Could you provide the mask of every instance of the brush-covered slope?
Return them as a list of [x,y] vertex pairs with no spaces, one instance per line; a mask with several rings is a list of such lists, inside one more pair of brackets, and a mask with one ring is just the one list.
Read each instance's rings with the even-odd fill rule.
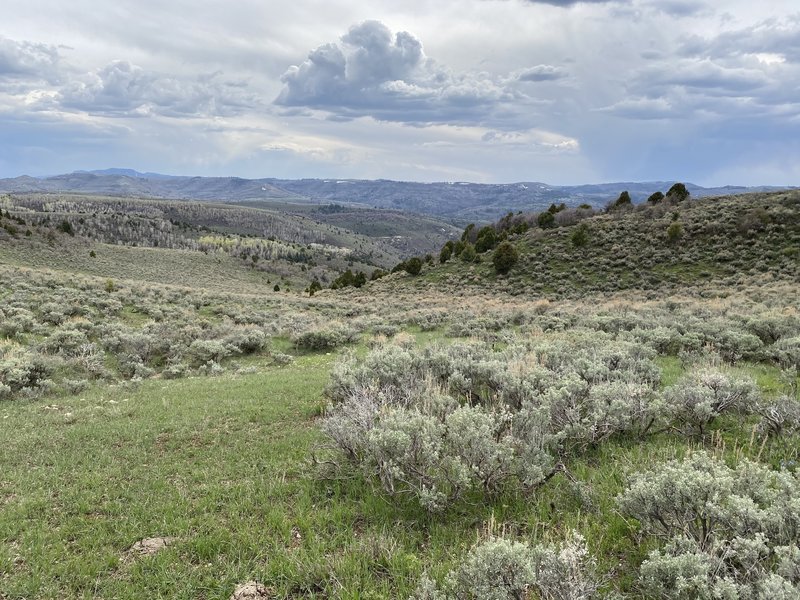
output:
[[640,206],[590,217],[571,225],[546,228],[535,227],[522,234],[511,234],[506,238],[517,249],[519,260],[506,275],[499,275],[492,264],[493,250],[478,254],[474,261],[464,261],[462,256],[452,258],[444,264],[427,264],[419,277],[393,277],[382,285],[438,286],[444,288],[476,287],[514,294],[561,297],[578,297],[594,293],[614,292],[628,289],[665,290],[710,284],[738,285],[755,279],[800,281],[800,191],[728,196]]
[[300,215],[222,204],[88,196],[28,194],[0,196],[0,262],[23,267],[48,267],[62,271],[98,276],[131,279],[155,283],[182,283],[199,287],[227,289],[291,285],[302,290],[316,279],[324,285],[349,268],[370,272],[398,261],[401,251],[382,240],[374,239]]

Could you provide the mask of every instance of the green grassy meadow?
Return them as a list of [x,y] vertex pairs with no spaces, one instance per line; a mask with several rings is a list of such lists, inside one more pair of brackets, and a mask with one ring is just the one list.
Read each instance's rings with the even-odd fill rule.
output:
[[[644,442],[620,440],[600,447],[569,464],[572,479],[560,474],[531,496],[509,493],[487,503],[476,499],[436,517],[420,513],[416,504],[386,497],[361,478],[327,480],[312,459],[322,440],[314,425],[324,404],[323,393],[336,354],[307,352],[285,367],[263,366],[258,373],[94,387],[77,396],[0,406],[0,540],[0,589],[5,598],[147,598],[226,599],[239,582],[259,580],[277,597],[384,598],[409,596],[423,572],[444,574],[475,541],[502,525],[503,532],[535,540],[559,539],[569,529],[580,528],[603,569],[623,591],[632,585],[636,565],[654,545],[639,539],[634,525],[617,513],[613,498],[622,489],[626,473],[684,454],[690,447],[709,446],[728,456],[757,456],[775,463],[798,454],[796,445],[774,444],[762,449],[747,427],[733,429],[721,422],[720,433],[701,440],[663,434]],[[166,549],[152,556],[133,556],[130,549],[137,540],[154,537],[175,538]],[[681,365],[667,357],[660,363],[668,385],[681,374]],[[778,371],[750,365],[742,370],[761,373],[761,380],[769,384]],[[419,341],[432,342],[442,336],[427,331]]]
[[[759,413],[746,406],[720,414],[698,432],[676,419],[639,435],[626,431],[563,452],[564,467],[530,490],[510,482],[493,495],[473,488],[438,512],[427,512],[407,489],[391,496],[376,478],[348,464],[321,430],[337,372],[387,350],[372,374],[402,372],[390,359],[404,352],[417,359],[431,349],[478,347],[484,355],[470,359],[438,353],[430,364],[458,365],[478,382],[470,389],[465,374],[451,372],[439,382],[456,403],[490,406],[511,383],[542,375],[549,353],[567,359],[583,344],[598,355],[613,345],[622,362],[635,356],[639,375],[653,364],[655,378],[625,381],[645,386],[654,403],[698,368],[717,368],[727,377],[752,379],[763,401],[797,401],[800,319],[793,253],[797,240],[797,225],[782,218],[797,207],[796,195],[767,206],[771,225],[744,236],[751,242],[722,269],[710,257],[717,248],[732,249],[738,240],[711,224],[711,202],[680,209],[690,235],[680,247],[658,247],[665,260],[642,255],[655,230],[662,235],[670,214],[596,218],[589,250],[573,248],[562,229],[519,236],[522,263],[506,277],[494,274],[485,255],[478,264],[426,264],[419,278],[396,273],[358,289],[324,290],[315,295],[273,291],[269,271],[245,268],[232,257],[168,248],[119,246],[64,236],[49,245],[43,232],[0,241],[0,600],[73,599],[133,600],[143,598],[228,600],[242,582],[260,581],[270,598],[410,598],[424,574],[441,583],[478,542],[499,537],[535,543],[560,543],[574,531],[582,533],[601,579],[600,597],[644,598],[638,578],[642,562],[664,541],[646,533],[615,502],[631,475],[702,449],[731,466],[748,458],[795,474],[800,456],[800,426],[769,437],[760,427]],[[150,555],[138,553],[136,543],[165,537],[167,547]],[[722,222],[736,228],[733,200],[724,199]],[[782,234],[784,247],[759,254]],[[632,234],[625,249],[615,242],[621,231]],[[598,378],[609,384],[617,373],[614,366]],[[447,377],[471,390],[463,393],[448,386]],[[581,370],[591,379],[604,365]],[[582,271],[579,255],[594,251]],[[652,281],[638,277],[652,266]]]

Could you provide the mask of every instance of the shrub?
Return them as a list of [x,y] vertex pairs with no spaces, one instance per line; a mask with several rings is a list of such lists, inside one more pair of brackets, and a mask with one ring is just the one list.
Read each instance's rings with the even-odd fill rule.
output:
[[488,251],[495,247],[497,243],[497,233],[494,227],[490,225],[487,225],[479,230],[475,244],[475,248],[476,252],[481,253]]
[[546,211],[547,212],[540,213],[537,217],[537,225],[543,229],[547,229],[555,227],[556,223],[555,217],[553,213]]
[[429,510],[440,510],[469,492],[493,495],[507,485],[530,489],[548,480],[572,454],[617,434],[644,435],[662,412],[655,391],[659,377],[650,348],[630,342],[616,341],[606,334],[593,332],[556,340],[542,337],[495,352],[487,343],[455,343],[446,347],[433,346],[414,352],[412,348],[391,343],[377,347],[362,360],[351,355],[334,367],[327,393],[332,402],[322,426],[335,446],[369,477],[379,481],[387,494],[410,494]]
[[666,195],[666,200],[674,202],[682,202],[690,198],[690,194],[686,187],[683,183],[674,183],[668,191]]
[[756,402],[752,411],[762,417],[760,426],[761,432],[773,436],[800,431],[800,400],[796,397],[785,395],[774,400],[763,400]]
[[75,235],[73,228],[70,222],[64,219],[58,226],[58,230],[62,232],[71,236]]
[[293,336],[292,340],[296,348],[316,351],[332,349],[354,341],[358,333],[354,330],[341,324],[333,323],[323,328],[307,330],[299,333]]
[[419,275],[422,269],[423,261],[418,257],[413,257],[405,261],[404,269],[408,274],[414,276]]
[[0,385],[7,396],[22,392],[33,393],[45,386],[49,375],[55,370],[56,364],[40,356],[24,350],[11,349],[4,352],[0,357]]
[[228,346],[232,352],[244,354],[249,354],[261,351],[268,344],[268,338],[265,332],[257,326],[239,326],[234,329],[222,339],[222,343]]
[[321,290],[322,286],[318,279],[314,278],[308,288],[308,290],[309,296],[313,296],[316,292]]
[[459,566],[448,574],[441,589],[425,575],[412,598],[416,600],[516,600],[535,597],[547,600],[590,600],[598,595],[599,583],[595,571],[595,561],[589,556],[584,539],[580,534],[573,532],[571,538],[559,546],[541,544],[531,547],[526,543],[499,537],[492,537],[475,545]]
[[647,203],[652,205],[660,203],[665,197],[663,193],[658,191],[648,196]]
[[190,345],[187,352],[188,357],[193,366],[201,366],[213,362],[219,363],[223,359],[231,354],[232,350],[231,346],[220,341],[216,340],[195,340]]
[[608,211],[617,211],[627,209],[632,207],[632,201],[630,195],[628,191],[624,191],[620,193],[619,197],[608,206]]
[[536,571],[530,547],[524,543],[500,538],[488,540],[472,548],[460,567],[449,574],[446,580],[446,597],[481,600],[488,599],[492,600],[528,598],[536,582]]
[[466,243],[463,248],[459,256],[461,261],[467,263],[475,262],[477,258],[477,253],[474,246],[470,243]]
[[665,399],[668,408],[674,419],[681,423],[698,429],[701,433],[721,414],[728,411],[737,411],[747,412],[751,410],[759,399],[759,389],[751,379],[734,377],[713,369],[705,368],[693,372],[665,391]]
[[570,241],[574,247],[579,248],[584,247],[588,243],[589,237],[589,226],[585,223],[581,223],[574,229],[570,237]]
[[366,275],[362,272],[353,273],[352,270],[348,269],[334,280],[331,285],[331,289],[338,289],[351,286],[358,288],[362,287],[366,282]]
[[441,250],[439,257],[439,261],[443,264],[450,260],[452,253],[452,246],[453,248],[452,242],[448,242]]
[[508,242],[504,242],[498,246],[493,255],[492,260],[493,265],[497,273],[504,274],[508,273],[519,261],[519,255],[514,245]]
[[372,274],[370,278],[371,281],[375,281],[384,277],[389,274],[387,271],[380,269],[375,269],[372,273]]
[[465,243],[473,243],[477,237],[476,226],[474,223],[470,223],[465,229],[461,237],[461,241]]
[[683,237],[683,226],[680,222],[676,221],[671,223],[668,227],[666,232],[668,241],[672,243],[676,242]]
[[769,358],[779,365],[783,369],[800,369],[800,336],[795,336],[790,338],[780,339],[769,347],[765,351]]
[[[765,466],[744,459],[734,469],[704,452],[694,452],[681,461],[674,460],[645,473],[634,475],[617,501],[622,512],[639,520],[643,532],[657,536],[666,542],[663,549],[652,551],[640,569],[640,584],[646,597],[670,599],[697,598],[797,598],[800,568],[800,515],[797,504],[800,482],[795,474],[772,471]],[[779,589],[783,595],[769,595]]]

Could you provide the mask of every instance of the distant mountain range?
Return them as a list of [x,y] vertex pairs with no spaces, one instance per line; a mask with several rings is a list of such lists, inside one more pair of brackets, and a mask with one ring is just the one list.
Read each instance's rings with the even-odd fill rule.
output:
[[[195,200],[223,202],[271,203],[280,202],[320,204],[337,204],[395,209],[433,215],[456,222],[491,221],[509,212],[543,210],[553,202],[576,206],[585,202],[599,208],[615,198],[626,189],[636,203],[642,201],[655,191],[666,192],[674,182],[621,182],[572,186],[554,186],[539,182],[522,182],[506,184],[481,184],[465,182],[418,183],[386,180],[322,179],[285,180],[272,178],[246,179],[235,177],[197,177],[142,173],[129,169],[104,169],[37,178],[25,176],[0,180],[0,193],[77,193],[98,195]],[[696,197],[784,189],[770,186],[751,187],[731,186],[707,188],[687,183],[687,189]]]

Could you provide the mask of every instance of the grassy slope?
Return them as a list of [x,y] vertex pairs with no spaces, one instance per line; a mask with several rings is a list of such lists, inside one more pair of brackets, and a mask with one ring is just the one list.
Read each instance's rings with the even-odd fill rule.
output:
[[[236,584],[256,578],[272,588],[277,597],[406,598],[425,569],[440,577],[492,522],[508,524],[509,532],[531,539],[559,539],[567,528],[580,528],[600,562],[600,571],[611,573],[620,589],[627,589],[650,545],[638,544],[634,526],[616,513],[613,498],[622,488],[625,474],[682,454],[697,441],[663,435],[642,444],[623,440],[607,444],[568,465],[581,484],[576,485],[559,475],[533,497],[505,496],[490,504],[464,505],[436,519],[423,515],[413,503],[385,500],[361,480],[334,482],[316,480],[308,461],[311,449],[321,440],[314,423],[335,355],[309,353],[287,367],[270,367],[254,358],[259,373],[172,381],[150,380],[137,386],[97,387],[76,396],[0,404],[0,598],[184,598],[227,599]],[[183,255],[175,251],[110,246],[90,260],[87,246],[43,249],[32,254],[0,243],[0,262],[115,277],[127,272],[131,279],[255,293],[265,290],[261,284],[217,261],[186,265]],[[526,252],[547,252],[548,261],[571,251],[565,241],[566,232],[557,230],[519,241]],[[726,455],[757,456],[748,424],[723,423]],[[133,542],[153,535],[179,538],[170,548],[153,557],[126,559]],[[530,288],[538,286],[535,270],[525,270],[505,280],[494,278],[485,262],[476,266],[476,287],[486,291],[485,281],[513,283],[517,277]],[[469,279],[459,262],[434,269],[416,284],[441,286],[447,275],[455,284]],[[775,392],[779,375],[772,366],[743,366],[769,394]],[[570,270],[549,269],[542,279],[542,288],[574,280]],[[797,448],[768,444],[760,458],[774,464]],[[676,358],[662,358],[659,362],[668,385],[683,372]],[[734,257],[748,265],[759,258],[762,243],[758,240]],[[647,234],[629,236],[630,257],[646,247]],[[617,233],[627,222],[604,218],[596,226]],[[353,304],[374,302],[371,290],[353,298]],[[779,252],[771,266],[780,279],[784,263]],[[408,279],[402,276],[387,284],[409,290]],[[797,238],[784,235],[782,249],[791,248]],[[441,334],[428,332],[419,338],[435,342]],[[623,274],[626,266],[619,263],[611,271]],[[676,281],[693,281],[681,273]],[[600,254],[595,260],[617,260]]]
[[[735,286],[741,278],[769,273],[771,278],[792,281],[800,280],[800,191],[768,194],[753,194],[692,201],[667,210],[657,209],[594,217],[585,221],[589,228],[589,241],[584,247],[575,247],[570,238],[575,226],[544,230],[536,229],[512,239],[520,254],[520,261],[508,276],[495,276],[490,252],[482,255],[480,263],[467,265],[455,258],[443,266],[436,265],[415,282],[420,286],[433,283],[445,287],[473,286],[517,295],[577,298],[590,294],[632,289],[664,291],[690,285],[705,285],[713,283]],[[740,222],[758,209],[762,210],[768,220],[760,230],[741,231]],[[683,237],[673,242],[667,240],[667,228],[676,220],[683,225]]]
[[[6,265],[58,271],[64,273],[79,273],[97,277],[160,284],[177,285],[191,288],[224,291],[234,288],[243,293],[272,293],[273,283],[279,280],[277,275],[258,271],[244,267],[241,262],[226,254],[207,255],[199,252],[169,249],[132,247],[95,243],[85,243],[62,236],[58,243],[53,245],[37,241],[13,244],[0,242],[0,262]],[[95,258],[88,255],[91,250],[95,251]]]

